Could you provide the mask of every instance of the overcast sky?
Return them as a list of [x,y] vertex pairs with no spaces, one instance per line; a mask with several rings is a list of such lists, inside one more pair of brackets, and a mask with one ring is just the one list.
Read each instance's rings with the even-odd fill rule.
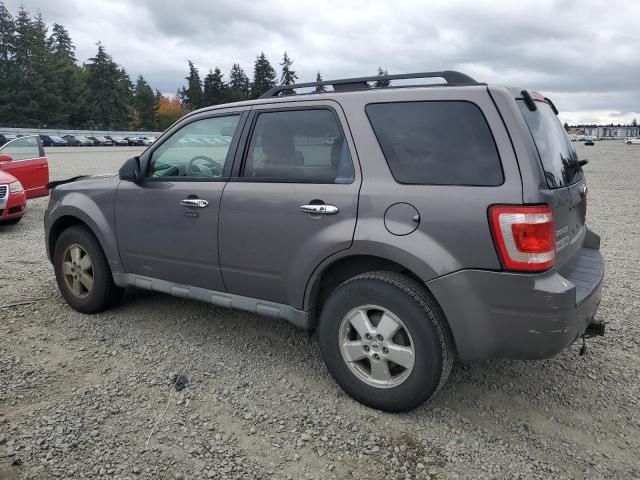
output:
[[313,81],[318,68],[325,79],[373,74],[380,64],[392,74],[431,70],[457,69],[483,82],[512,85],[540,91],[552,98],[561,111],[562,119],[574,123],[628,122],[635,117],[640,121],[640,0],[594,0],[476,1],[432,0],[427,1],[291,0],[189,0],[5,0],[6,7],[15,15],[21,3],[33,14],[40,10],[48,24],[61,23],[68,28],[75,43],[78,60],[84,61],[95,54],[97,40],[101,41],[117,63],[124,66],[133,79],[141,72],[153,87],[170,94],[182,86],[187,72],[187,58],[195,62],[203,78],[209,68],[220,66],[226,77],[233,62],[239,62],[250,77],[256,54],[263,50],[278,72],[283,50],[292,58],[300,81]]

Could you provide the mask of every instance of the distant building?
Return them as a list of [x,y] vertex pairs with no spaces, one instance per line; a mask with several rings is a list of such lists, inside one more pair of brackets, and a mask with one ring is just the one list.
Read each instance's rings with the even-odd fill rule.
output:
[[604,125],[606,126],[582,127],[580,129],[584,131],[584,135],[589,136],[593,136],[599,138],[619,138],[636,137],[640,136],[640,126],[622,126]]

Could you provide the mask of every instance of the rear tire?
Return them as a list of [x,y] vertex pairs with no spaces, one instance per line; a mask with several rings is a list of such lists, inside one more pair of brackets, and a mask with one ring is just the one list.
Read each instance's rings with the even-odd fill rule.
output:
[[62,295],[70,306],[76,310],[88,314],[95,313],[108,309],[117,303],[122,297],[124,289],[117,287],[113,281],[112,273],[105,255],[99,243],[93,234],[87,227],[76,225],[68,228],[62,232],[56,242],[53,258],[54,268],[57,282]]
[[390,412],[400,412],[414,409],[433,397],[446,381],[451,369],[454,356],[451,337],[443,314],[427,290],[417,282],[401,274],[390,272],[368,272],[349,279],[334,290],[323,306],[320,317],[318,333],[321,352],[329,370],[342,389],[356,400],[371,407]]

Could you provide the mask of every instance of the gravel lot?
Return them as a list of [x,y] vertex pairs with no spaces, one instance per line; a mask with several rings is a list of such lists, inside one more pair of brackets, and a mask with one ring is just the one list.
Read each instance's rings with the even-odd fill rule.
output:
[[[317,341],[286,323],[148,292],[129,292],[119,308],[94,316],[81,315],[67,306],[59,294],[44,248],[42,218],[47,199],[30,200],[27,216],[16,226],[0,228],[0,304],[34,299],[32,304],[0,308],[0,479],[97,478],[248,478],[456,479],[461,478],[640,478],[640,268],[640,147],[610,141],[587,147],[578,144],[579,154],[591,160],[586,168],[590,189],[588,218],[591,228],[600,234],[608,271],[599,316],[608,323],[607,337],[590,340],[588,355],[579,357],[577,343],[553,359],[538,362],[498,361],[455,366],[446,388],[430,404],[408,414],[394,415],[374,411],[351,400],[333,382],[321,360]],[[115,170],[140,148],[49,148],[48,153],[53,179]],[[188,387],[178,393],[169,386],[172,377],[181,372],[188,377]]]

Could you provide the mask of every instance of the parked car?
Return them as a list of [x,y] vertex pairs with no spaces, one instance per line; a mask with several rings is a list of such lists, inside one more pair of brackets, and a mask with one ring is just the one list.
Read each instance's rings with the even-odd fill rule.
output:
[[112,140],[106,138],[102,136],[88,136],[90,137],[86,137],[93,142],[95,146],[112,146],[113,144]]
[[78,135],[74,137],[79,141],[81,147],[82,146],[92,146],[94,145],[94,141],[89,139],[88,137],[82,135]]
[[95,145],[93,141],[86,137],[81,135],[65,135],[63,138],[67,141],[70,146],[90,146]]
[[106,146],[113,146],[114,144],[114,142],[110,139],[103,136],[100,136],[96,137],[101,144],[101,145]]
[[[447,84],[370,88],[371,77],[275,87],[256,101],[200,109],[177,122],[140,156],[127,159],[117,176],[103,176],[56,182],[45,215],[46,244],[62,296],[76,310],[91,314],[111,307],[122,297],[123,287],[138,287],[285,319],[302,328],[317,330],[322,355],[333,377],[348,394],[373,408],[404,412],[430,399],[444,384],[456,355],[464,362],[497,358],[536,359],[551,357],[581,337],[604,333],[604,324],[595,319],[604,274],[598,236],[586,227],[587,188],[582,165],[549,99],[527,90],[481,84],[461,73],[448,71],[413,74],[411,78],[443,77]],[[187,141],[191,138],[219,138],[224,130],[233,132],[232,141],[220,146]],[[332,84],[333,92],[280,95],[284,90]],[[409,75],[388,76],[388,80],[408,79]]]
[[143,146],[144,142],[142,138],[137,136],[130,136],[126,138],[129,146]]
[[105,138],[112,141],[114,145],[119,146],[126,146],[130,143],[124,138],[119,136],[105,136]]
[[49,180],[48,162],[43,149],[41,141],[37,135],[25,136],[15,139],[0,147],[0,169],[16,177],[21,183],[24,189],[27,198],[31,198],[48,195],[49,192],[46,186]]
[[62,138],[66,141],[69,146],[77,146],[75,147],[81,146],[81,143],[75,136],[71,135],[64,135]]
[[630,138],[626,139],[626,144],[629,145],[636,144],[640,144],[640,137],[636,137],[634,138]]
[[9,134],[0,134],[0,146],[3,145],[8,142],[17,138],[19,138],[15,135]]
[[26,210],[26,197],[24,189],[20,181],[12,175],[4,171],[0,170],[0,225],[9,224],[14,224],[20,221]]
[[43,146],[47,147],[50,146],[66,146],[69,144],[62,137],[56,136],[44,135],[40,135],[40,138],[42,142]]

